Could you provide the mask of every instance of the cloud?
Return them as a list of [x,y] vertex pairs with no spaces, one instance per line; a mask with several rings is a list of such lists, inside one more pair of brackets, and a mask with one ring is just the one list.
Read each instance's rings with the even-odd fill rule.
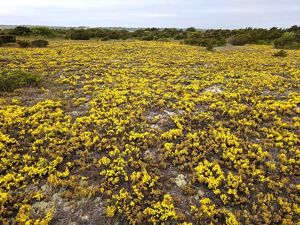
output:
[[158,13],[152,12],[154,13],[133,13],[129,15],[140,18],[173,18],[177,16],[173,14]]
[[265,27],[269,27],[278,24],[278,26],[289,26],[293,24],[299,24],[300,6],[299,0],[212,0],[149,0],[8,0],[1,3],[0,14],[0,23],[5,24],[36,24],[74,26],[84,25],[93,26],[128,26],[132,27],[136,26],[178,27],[185,27],[192,26],[206,28],[222,27],[228,28],[254,26]]

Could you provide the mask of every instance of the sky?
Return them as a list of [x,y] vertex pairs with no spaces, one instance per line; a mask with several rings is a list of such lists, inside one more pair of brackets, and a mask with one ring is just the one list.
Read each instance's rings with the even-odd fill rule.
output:
[[229,29],[249,27],[260,27],[264,28],[279,27],[289,27],[293,25],[300,25],[300,0],[0,0],[0,25],[38,25],[61,26],[79,26],[102,27],[175,27],[180,28],[193,27],[206,29],[211,28],[225,28]]

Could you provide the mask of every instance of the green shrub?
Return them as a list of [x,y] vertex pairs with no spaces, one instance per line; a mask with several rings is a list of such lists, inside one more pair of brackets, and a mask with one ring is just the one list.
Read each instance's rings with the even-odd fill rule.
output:
[[207,51],[213,51],[214,47],[215,46],[211,43],[207,43],[206,48]]
[[31,27],[32,34],[35,36],[42,36],[50,38],[55,37],[55,33],[54,30],[47,27],[33,27],[32,29]]
[[229,43],[236,46],[241,46],[246,44],[249,43],[250,38],[249,35],[245,34],[239,34],[241,35],[236,35],[231,37],[230,39],[229,37]]
[[144,36],[140,39],[146,41],[151,41],[155,39],[155,37],[151,35],[147,35],[149,36]]
[[11,34],[19,36],[25,36],[30,34],[31,33],[31,29],[27,27],[23,26],[18,26],[14,28],[11,32]]
[[192,27],[190,27],[186,29],[186,32],[196,32],[196,28]]
[[259,40],[255,42],[255,44],[262,45],[268,45],[271,43],[269,41],[263,40]]
[[38,47],[42,48],[43,47],[47,47],[49,44],[50,43],[46,40],[41,40],[43,39],[39,40],[35,40],[30,43],[30,46],[33,47]]
[[68,39],[75,40],[89,40],[90,38],[90,37],[87,31],[83,30],[72,30],[68,33],[67,37]]
[[12,91],[18,88],[31,86],[35,86],[39,84],[41,82],[41,78],[34,74],[28,72],[11,70],[3,70],[5,71],[0,71],[0,91]]
[[287,51],[283,50],[281,50],[276,52],[272,55],[275,57],[286,57],[288,55]]
[[16,40],[15,36],[11,35],[0,35],[0,45],[8,43],[16,42]]
[[17,43],[20,47],[25,48],[29,46],[30,44],[30,42],[26,40],[18,40]]
[[108,37],[104,37],[100,40],[105,41],[109,41],[110,39]]
[[183,40],[185,38],[184,34],[180,33],[174,36],[175,41],[176,40]]
[[279,38],[274,41],[274,47],[278,49],[300,49],[300,35],[293,32],[286,32]]

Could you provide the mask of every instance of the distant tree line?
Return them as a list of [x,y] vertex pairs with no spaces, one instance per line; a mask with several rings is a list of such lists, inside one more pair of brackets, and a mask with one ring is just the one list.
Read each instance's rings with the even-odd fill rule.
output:
[[120,40],[135,39],[148,41],[157,40],[163,41],[174,40],[179,40],[187,44],[206,47],[210,49],[217,46],[222,46],[228,43],[234,45],[257,44],[274,44],[274,47],[280,49],[300,49],[300,26],[295,25],[286,29],[274,27],[270,29],[255,28],[237,29],[233,30],[223,29],[217,29],[201,30],[193,28],[193,27],[185,29],[166,28],[162,29],[156,28],[148,28],[132,30],[120,29],[97,28],[79,29],[57,29],[45,27],[31,27],[19,26],[13,29],[0,31],[0,45],[2,39],[8,40],[10,35],[11,40],[16,38],[14,36],[28,36],[50,38],[64,38],[74,40],[81,40],[98,39],[103,41],[112,40]]

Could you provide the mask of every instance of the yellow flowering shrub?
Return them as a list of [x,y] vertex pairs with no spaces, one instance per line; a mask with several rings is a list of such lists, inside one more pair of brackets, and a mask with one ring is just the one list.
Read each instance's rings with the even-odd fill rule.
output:
[[25,87],[0,93],[0,224],[40,224],[63,223],[64,219],[81,224],[91,224],[95,221],[111,224],[117,222],[124,224],[229,224],[296,224],[299,219],[299,189],[300,141],[299,137],[300,123],[299,115],[300,111],[300,52],[291,50],[285,58],[272,57],[273,49],[269,46],[249,46],[217,49],[211,53],[198,46],[187,46],[178,42],[108,41],[84,41],[52,40],[48,48],[34,48],[26,49],[6,47],[0,47],[0,69],[25,71],[35,74],[44,81],[39,86]]
[[220,192],[219,187],[222,183],[224,180],[224,174],[221,168],[218,163],[210,162],[206,160],[203,161],[205,162],[200,162],[198,166],[195,169],[198,180],[200,183],[204,183],[208,185],[208,189],[209,188],[213,190],[215,194],[219,194]]
[[169,194],[165,194],[163,197],[163,200],[160,202],[155,203],[153,206],[149,207],[146,208],[143,213],[147,216],[145,217],[149,217],[147,220],[153,224],[159,224],[157,223],[163,224],[167,224],[165,223],[174,220],[178,219],[176,218],[178,217],[174,207],[172,198]]

